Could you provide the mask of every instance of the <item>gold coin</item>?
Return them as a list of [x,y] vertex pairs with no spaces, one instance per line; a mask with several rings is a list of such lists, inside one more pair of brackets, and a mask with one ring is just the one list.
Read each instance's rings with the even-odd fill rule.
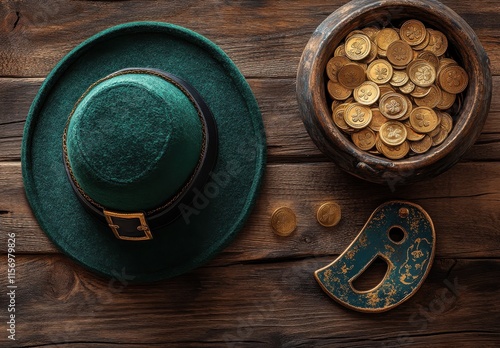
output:
[[406,71],[407,66],[401,66],[393,65],[394,72],[395,71]]
[[428,135],[424,135],[423,139],[422,139],[418,141],[414,141],[410,142],[410,146],[411,150],[417,154],[422,154],[428,151],[432,146],[432,138]]
[[332,202],[326,202],[319,207],[316,214],[318,223],[325,227],[332,227],[338,224],[341,219],[341,210],[340,206],[336,203]]
[[428,133],[433,131],[438,125],[440,120],[439,120],[438,116],[435,111],[430,108],[426,107],[416,107],[412,112],[409,119],[412,127],[416,132],[421,133]]
[[441,89],[435,85],[430,86],[430,93],[424,97],[420,98],[415,98],[414,100],[416,105],[419,106],[425,106],[431,108],[435,108],[439,103],[442,99],[442,96]]
[[396,146],[402,144],[407,138],[407,129],[402,122],[394,121],[388,121],[381,126],[379,132],[380,140],[387,145],[392,146]]
[[440,113],[441,117],[441,126],[449,133],[450,133],[453,127],[453,118],[447,113],[442,112]]
[[383,124],[389,120],[380,112],[379,108],[372,108],[372,119],[368,127],[374,131],[378,132]]
[[388,93],[394,93],[395,91],[393,87],[389,84],[379,85],[380,95],[380,97]]
[[407,99],[403,96],[397,93],[388,93],[380,98],[379,105],[380,112],[386,117],[390,119],[398,119],[404,116],[408,109],[408,103]]
[[425,40],[427,33],[426,28],[423,23],[417,20],[412,19],[407,21],[403,23],[400,30],[400,34],[401,38],[411,46],[416,46],[420,44]]
[[446,110],[451,108],[454,104],[456,100],[456,95],[454,94],[449,93],[443,90],[441,90],[441,93],[442,97],[440,101],[437,106],[438,109],[442,110]]
[[403,121],[408,119],[413,109],[413,106],[412,101],[408,96],[404,95],[401,95],[406,99],[408,108],[406,112],[403,116],[398,119],[399,121]]
[[405,125],[407,132],[407,140],[412,141],[418,141],[422,140],[425,136],[425,134],[418,133],[414,131],[411,127],[411,125],[408,121],[403,124]]
[[352,60],[356,61],[361,60],[365,58],[370,54],[371,46],[371,41],[368,36],[364,34],[355,34],[350,37],[346,40],[345,46],[346,56]]
[[468,85],[468,75],[466,71],[462,67],[458,66],[451,65],[442,69],[439,75],[439,83],[442,89],[449,93],[456,94],[460,93],[464,91]]
[[331,109],[333,113],[334,112],[336,108],[340,105],[341,105],[341,101],[335,100],[333,100],[331,105]]
[[438,120],[436,128],[432,131],[428,133],[427,134],[432,138],[438,135],[441,129],[440,124],[442,119],[441,112],[437,111],[436,114],[438,116]]
[[377,56],[380,58],[386,58],[387,56],[387,51],[385,50],[380,49],[377,45],[378,49],[377,52]]
[[342,131],[348,135],[350,135],[360,130],[356,129],[350,127],[347,129]]
[[370,40],[374,41],[376,37],[380,30],[379,28],[375,27],[366,27],[362,29],[363,33],[369,37],[370,39]]
[[346,39],[347,39],[357,34],[366,35],[362,30],[354,30],[352,31],[346,35]]
[[432,131],[426,134],[428,135],[432,138],[436,136],[440,133],[441,129],[441,128],[438,123],[438,126]]
[[447,50],[448,46],[448,42],[447,38],[442,32],[435,30],[433,30],[429,29],[430,35],[430,40],[429,44],[425,49],[432,52],[437,56],[439,57],[443,55]]
[[271,218],[271,222],[272,228],[277,235],[282,236],[287,236],[291,234],[296,228],[296,217],[294,212],[290,208],[284,207],[280,207],[274,211]]
[[[372,41],[369,43],[371,44],[371,48],[368,56],[365,58],[359,61],[359,63],[365,64],[369,64],[370,63],[376,59],[378,55],[378,49],[376,44]],[[365,69],[366,71],[366,68]]]
[[366,72],[368,79],[378,84],[384,84],[388,82],[392,79],[393,73],[393,68],[391,64],[387,61],[383,59],[377,59],[371,63],[368,67]]
[[387,50],[387,58],[390,63],[396,66],[403,67],[409,64],[413,59],[413,51],[410,45],[405,42],[401,40],[398,40],[391,43]]
[[378,101],[380,94],[380,89],[376,83],[369,81],[364,82],[358,87],[353,91],[354,100],[363,105],[371,105]]
[[439,71],[448,66],[452,66],[453,65],[458,66],[458,63],[454,60],[450,58],[441,58],[439,62],[439,67],[438,69]]
[[344,56],[345,58],[346,54],[345,49],[345,44],[340,44],[336,49],[334,53],[334,56]]
[[438,71],[439,69],[440,62],[438,57],[433,53],[430,51],[424,51],[420,53],[419,53],[417,57],[417,59],[422,59],[428,62],[434,67],[435,71]]
[[350,63],[343,66],[339,69],[337,77],[338,77],[338,82],[344,87],[348,89],[353,89],[357,87],[362,84],[365,80],[365,70],[359,65],[355,63]]
[[360,149],[366,151],[371,149],[375,146],[376,138],[374,131],[367,127],[358,132],[351,134],[351,138],[355,145]]
[[440,126],[438,128],[440,131],[436,135],[432,137],[432,146],[438,146],[442,144],[446,139],[448,137],[448,133],[444,127]]
[[445,58],[441,58],[439,63],[439,67],[437,71],[437,82],[439,85],[439,77],[443,69],[449,66],[458,66],[458,65],[453,59]]
[[404,158],[409,152],[410,148],[408,141],[404,141],[402,144],[395,146],[389,146],[385,144],[382,142],[380,142],[380,152],[386,157],[393,160],[396,160]]
[[347,130],[350,128],[345,121],[344,116],[345,110],[348,104],[341,104],[333,111],[332,116],[333,120],[337,127],[341,129],[342,130]]
[[349,105],[346,109],[344,116],[345,122],[351,127],[355,129],[361,129],[367,127],[371,121],[372,117],[372,113],[370,108],[357,103]]
[[430,63],[422,59],[418,59],[413,61],[408,65],[407,69],[407,73],[409,76],[411,81],[418,86],[423,87],[429,87],[435,82],[436,78],[436,71]]
[[430,87],[422,88],[424,87],[416,86],[413,91],[413,92],[410,93],[411,96],[415,98],[422,98],[426,96],[431,92]]
[[413,92],[415,90],[416,86],[413,82],[409,81],[406,84],[400,87],[399,88],[400,91],[405,94],[409,94]]
[[340,84],[332,81],[328,81],[327,87],[329,94],[333,99],[340,100],[345,100],[351,96],[352,92],[352,90],[344,87]]
[[387,51],[391,43],[395,41],[400,40],[400,37],[397,31],[391,28],[383,28],[377,35],[375,39],[375,42],[380,50],[379,49],[379,54],[382,52]]
[[381,140],[380,141],[380,137],[379,133],[376,133],[376,145],[375,143],[376,151],[377,151],[381,154],[383,154],[382,151],[382,146],[383,144]]
[[390,82],[391,85],[395,87],[400,87],[408,83],[409,81],[409,76],[403,71],[394,71],[393,74],[393,76]]
[[[343,43],[336,48],[334,56],[338,57],[345,56],[350,59],[349,64],[344,59],[341,67],[327,67],[329,93],[334,100],[332,104],[332,118],[338,128],[351,136],[352,141],[359,149],[375,155],[383,155],[390,159],[397,159],[422,153],[444,142],[453,128],[453,118],[443,111],[455,112],[460,109],[463,101],[462,92],[467,88],[469,81],[468,73],[453,59],[444,57],[448,46],[448,40],[440,31],[428,28],[419,20],[412,19],[404,22],[401,28],[385,28],[381,30],[373,26],[350,32]],[[339,75],[341,69],[344,69],[341,79]]]
[[350,61],[348,58],[340,56],[334,56],[328,61],[326,69],[327,75],[330,80],[334,82],[338,82],[338,71],[345,65],[350,63]]
[[415,51],[421,51],[423,50],[429,45],[430,41],[430,34],[429,29],[426,29],[426,33],[424,41],[420,44],[412,47]]

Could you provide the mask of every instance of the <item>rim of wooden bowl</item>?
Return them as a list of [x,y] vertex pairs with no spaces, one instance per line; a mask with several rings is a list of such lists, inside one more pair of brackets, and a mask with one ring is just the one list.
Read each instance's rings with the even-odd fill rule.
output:
[[[474,143],[479,136],[489,111],[492,89],[492,80],[488,56],[473,30],[464,19],[448,7],[435,0],[354,0],[339,8],[325,19],[314,31],[302,54],[297,75],[297,86],[296,91],[301,117],[311,137],[320,150],[332,159],[344,170],[356,176],[372,182],[384,184],[407,184],[436,176],[453,166]],[[375,23],[384,26],[394,22],[412,18],[419,19],[427,26],[441,31],[447,36],[449,43],[449,50],[453,50],[454,56],[469,74],[469,84],[464,94],[464,101],[455,121],[453,130],[445,141],[425,154],[394,161],[373,155],[359,149],[334,125],[327,100],[325,88],[325,67],[334,50],[350,31]]]

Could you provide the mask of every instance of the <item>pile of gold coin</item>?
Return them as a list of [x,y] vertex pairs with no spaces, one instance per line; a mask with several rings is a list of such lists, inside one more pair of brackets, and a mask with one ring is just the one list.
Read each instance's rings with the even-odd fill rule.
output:
[[353,143],[360,149],[376,155],[382,155],[392,160],[402,159],[408,155],[423,154],[433,147],[442,144],[453,128],[453,119],[450,115],[450,109],[454,106],[458,95],[464,91],[468,85],[468,74],[456,61],[446,56],[448,45],[447,37],[439,31],[424,27],[422,22],[413,19],[404,22],[400,28],[383,28],[369,27],[349,33],[342,44],[337,47],[332,58],[327,62],[326,73],[329,79],[327,87],[329,95],[332,99],[332,118],[337,127],[351,136]]

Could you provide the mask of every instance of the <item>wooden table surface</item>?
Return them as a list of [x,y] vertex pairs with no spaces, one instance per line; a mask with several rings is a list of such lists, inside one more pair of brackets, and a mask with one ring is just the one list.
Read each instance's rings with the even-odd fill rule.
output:
[[[307,134],[299,116],[295,93],[295,79],[301,53],[313,31],[328,15],[347,1],[343,0],[222,1],[218,0],[149,1],[73,1],[1,0],[0,5],[0,264],[0,346],[5,347],[186,347],[454,347],[500,347],[500,100],[496,93],[500,87],[500,4],[497,0],[443,1],[465,19],[477,33],[491,60],[494,90],[490,114],[479,140],[456,166],[437,178],[396,190],[363,182],[342,172],[317,149]],[[21,177],[20,150],[24,122],[30,105],[39,87],[53,66],[78,43],[109,26],[136,20],[150,20],[170,22],[190,28],[209,38],[227,52],[248,80],[261,108],[268,142],[268,163],[263,186],[256,206],[247,224],[233,243],[207,265],[188,274],[155,284],[131,285],[124,276],[110,281],[90,273],[59,252],[41,231],[25,199]],[[437,235],[436,258],[428,278],[414,297],[392,311],[376,315],[353,312],[332,301],[320,288],[313,277],[313,271],[329,263],[349,245],[377,205],[394,198],[409,200],[423,206],[433,219]],[[6,255],[8,233],[16,234],[16,341],[9,341],[6,322],[8,314]],[[290,237],[276,237],[269,226],[272,210],[284,205],[291,207],[297,214],[298,228]],[[343,217],[335,228],[323,228],[315,220],[315,210],[328,199],[341,204]]]

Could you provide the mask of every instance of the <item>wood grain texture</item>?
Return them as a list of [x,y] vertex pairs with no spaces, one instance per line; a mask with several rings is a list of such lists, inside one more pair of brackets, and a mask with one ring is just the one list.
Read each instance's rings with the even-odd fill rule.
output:
[[[500,255],[500,187],[498,183],[500,167],[497,163],[462,163],[441,176],[428,182],[398,189],[391,193],[390,187],[365,183],[341,171],[332,163],[280,164],[268,165],[260,198],[245,228],[236,239],[215,261],[222,265],[245,261],[271,261],[284,258],[301,258],[316,255],[340,254],[356,236],[377,206],[388,200],[402,198],[419,204],[429,213],[435,224],[437,235],[437,257],[477,257],[481,258],[496,257]],[[56,251],[39,228],[24,197],[19,163],[0,164],[0,196],[8,197],[0,203],[2,230],[6,232],[15,232],[22,240],[17,251],[24,253],[50,253]],[[287,238],[275,236],[270,228],[270,214],[282,205],[291,207],[297,215],[298,225],[296,232]],[[324,228],[316,222],[315,213],[320,204],[329,199],[341,204],[343,220],[335,228]],[[6,237],[4,233],[0,237],[0,250],[5,250]]]
[[[327,161],[326,157],[319,151],[308,135],[300,118],[295,91],[295,79],[258,79],[250,78],[248,81],[257,99],[263,118],[267,137],[269,162],[289,162],[318,160]],[[20,152],[24,122],[32,102],[43,80],[39,78],[0,78],[0,161],[14,161],[20,159]],[[481,136],[476,143],[464,157],[465,161],[500,161],[500,98],[493,98],[489,114]],[[493,90],[500,90],[500,76],[495,76],[493,80]]]
[[[222,47],[248,77],[295,77],[301,53],[314,29],[331,13],[349,1],[343,0],[321,0],[305,3],[299,0],[289,1],[256,1],[252,0],[230,1],[205,1],[189,0],[180,2],[174,1],[74,1],[56,0],[48,2],[35,0],[9,1],[0,3],[0,61],[0,76],[23,77],[44,77],[57,62],[76,45],[92,35],[108,27],[128,21],[145,20],[165,21],[184,26],[199,32]],[[479,6],[474,6],[475,2],[457,2],[453,0],[441,1],[450,7],[471,24],[490,57],[494,73],[500,74],[500,51],[495,49],[500,37],[497,18],[500,6],[496,0],[481,0]],[[255,50],[257,44],[260,50]]]
[[[338,305],[322,292],[312,276],[314,270],[331,261],[332,257],[320,257],[271,263],[239,264],[222,267],[208,265],[191,274],[153,285],[129,285],[125,277],[110,280],[97,278],[62,256],[23,256],[18,258],[19,287],[17,294],[19,313],[19,346],[26,347],[76,347],[122,345],[126,347],[334,347],[421,347],[432,341],[432,347],[448,347],[452,344],[473,347],[494,347],[494,342],[500,340],[500,319],[497,296],[500,286],[496,278],[500,270],[500,260],[439,260],[434,263],[432,271],[420,291],[411,299],[391,312],[374,315],[353,312]],[[5,343],[5,336],[1,335],[0,343]],[[5,280],[0,278],[0,283],[4,288]]]
[[[299,116],[295,80],[301,54],[315,28],[347,0],[258,0],[113,1],[61,0],[0,0],[0,259],[0,318],[6,318],[6,233],[16,233],[17,342],[7,341],[6,325],[1,323],[0,347],[257,347],[498,347],[500,340],[500,280],[500,99],[494,94],[500,87],[500,3],[496,0],[459,1],[443,0],[472,26],[491,59],[494,95],[488,119],[478,141],[456,166],[437,178],[395,190],[392,185],[380,186],[361,181],[343,172],[317,149],[307,134]],[[152,284],[136,285],[127,284],[126,270],[117,270],[117,278],[110,280],[96,276],[61,254],[40,229],[25,198],[21,179],[20,152],[24,122],[31,103],[46,75],[63,56],[84,39],[112,25],[135,20],[160,20],[188,27],[211,39],[227,52],[247,78],[261,108],[268,142],[268,163],[261,194],[248,222],[234,242],[205,266],[175,279]],[[406,199],[421,205],[433,218],[437,235],[436,259],[428,278],[413,298],[394,310],[376,315],[368,315],[347,310],[330,299],[314,281],[313,271],[329,263],[348,246],[377,206],[390,199]],[[290,206],[297,214],[298,228],[290,237],[274,236],[269,225],[273,210],[281,206]],[[340,203],[343,218],[334,228],[322,228],[315,220],[316,209],[328,199]]]

